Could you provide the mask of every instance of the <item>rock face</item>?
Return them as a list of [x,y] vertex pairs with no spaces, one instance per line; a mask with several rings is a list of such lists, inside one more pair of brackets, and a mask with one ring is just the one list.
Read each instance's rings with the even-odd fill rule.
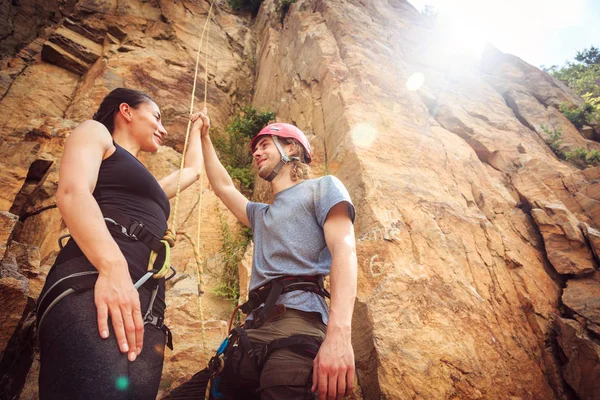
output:
[[[600,168],[580,170],[556,157],[549,146],[547,130],[561,130],[563,149],[600,149],[600,144],[581,135],[557,110],[560,103],[580,104],[581,100],[546,74],[513,56],[488,48],[480,62],[456,56],[435,27],[405,1],[297,0],[282,21],[274,0],[265,0],[256,19],[234,13],[224,4],[217,5],[211,30],[208,65],[202,56],[200,72],[208,68],[208,108],[215,131],[223,127],[236,108],[247,103],[277,111],[278,120],[295,123],[308,134],[315,152],[313,170],[316,176],[333,173],[345,183],[358,210],[355,225],[359,266],[359,291],[353,319],[353,337],[360,396],[365,399],[584,399],[599,399],[600,280],[597,271],[600,240]],[[36,398],[37,356],[26,348],[32,339],[32,311],[44,278],[58,251],[57,238],[66,231],[54,202],[63,143],[74,126],[92,116],[102,98],[114,87],[134,87],[149,93],[161,108],[169,135],[165,148],[141,159],[158,178],[178,168],[188,114],[196,48],[208,12],[209,2],[127,1],[81,0],[61,3],[60,12],[51,17],[42,9],[34,11],[27,1],[2,4],[0,14],[9,16],[0,48],[7,49],[0,70],[0,184],[0,257],[0,302],[7,305],[0,314],[0,381],[12,398]],[[203,181],[182,194],[178,223],[193,236],[200,217],[200,251],[206,273],[204,297],[197,299],[197,272],[190,247],[182,240],[174,250],[173,261],[180,275],[168,284],[168,320],[175,337],[175,352],[167,351],[160,396],[201,369],[224,335],[232,305],[212,294],[222,268],[221,229],[224,220],[233,229],[234,219]],[[248,280],[249,250],[240,265],[242,293]],[[406,82],[416,73],[425,77],[422,87],[408,89]],[[265,184],[257,184],[255,199],[269,200]],[[198,109],[204,97],[202,81],[195,94]],[[198,216],[199,190],[203,190],[202,216]],[[31,26],[14,22],[31,17]],[[206,319],[202,334],[201,309]]]

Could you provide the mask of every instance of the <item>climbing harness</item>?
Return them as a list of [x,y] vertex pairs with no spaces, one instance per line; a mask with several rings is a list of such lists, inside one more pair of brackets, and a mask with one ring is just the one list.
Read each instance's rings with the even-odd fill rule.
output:
[[[237,350],[248,355],[257,377],[259,377],[265,363],[274,350],[287,348],[299,354],[315,358],[319,350],[321,342],[316,338],[308,335],[293,335],[289,337],[274,340],[265,345],[260,347],[260,351],[254,350],[245,330],[258,328],[268,320],[285,312],[285,306],[276,304],[277,299],[283,294],[295,291],[303,291],[315,293],[323,297],[330,298],[330,293],[324,288],[323,276],[284,276],[273,280],[249,293],[249,300],[235,308],[230,321],[230,334],[221,344],[215,355],[209,362],[208,367],[211,377],[207,391],[213,399],[221,398],[222,394],[218,389],[222,377],[225,372],[225,363],[230,360]],[[252,314],[253,319],[246,321],[243,326],[231,329],[231,322],[238,309],[247,314]],[[234,371],[231,376],[236,376]]]
[[[255,313],[252,325],[246,327],[252,327],[259,326],[267,320],[273,311],[277,300],[281,294],[300,290],[315,293],[323,297],[330,298],[329,292],[325,289],[322,276],[285,276],[270,281],[266,284],[250,292],[247,301],[238,308],[246,314]],[[263,303],[264,307],[260,307]]]
[[[163,331],[167,338],[167,345],[172,351],[173,347],[171,330],[164,324],[163,318],[153,315],[153,308],[159,289],[159,279],[169,280],[175,275],[176,271],[170,264],[170,244],[165,240],[157,237],[145,227],[143,223],[134,220],[117,210],[105,208],[102,211],[110,233],[121,236],[133,241],[139,241],[151,250],[148,266],[148,272],[141,277],[133,286],[138,289],[151,278],[155,278],[152,288],[151,298],[143,319],[145,325],[150,324]],[[38,337],[43,321],[50,311],[60,300],[73,293],[93,288],[99,275],[98,271],[87,271],[72,274],[62,278],[52,285],[44,295],[39,299],[36,313],[38,317]],[[59,247],[63,248],[62,241],[71,235],[64,235],[59,238]],[[171,275],[166,276],[169,270],[173,271]]]

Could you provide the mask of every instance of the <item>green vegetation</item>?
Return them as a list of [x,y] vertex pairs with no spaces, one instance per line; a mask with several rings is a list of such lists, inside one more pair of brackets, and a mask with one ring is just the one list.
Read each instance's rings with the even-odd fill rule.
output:
[[285,17],[287,14],[291,5],[297,1],[298,0],[278,0],[277,3],[277,11],[279,12],[280,16],[280,21],[282,25],[283,25]]
[[[227,0],[227,2],[231,8],[235,11],[249,11],[254,16],[256,16],[259,10],[263,0]],[[289,10],[290,6],[298,0],[276,0],[276,9],[280,16],[280,21],[282,25],[286,15]]]
[[560,158],[564,158],[561,155],[560,146],[562,143],[561,136],[562,138],[562,132],[560,129],[552,130],[545,125],[541,125],[541,129],[549,136],[550,140],[548,144],[556,155]]
[[575,57],[576,62],[567,61],[563,67],[559,67],[555,65],[549,68],[542,67],[542,69],[549,73],[556,78],[562,81],[566,84],[580,96],[588,94],[595,99],[600,98],[600,86],[597,84],[600,79],[600,49],[592,46],[589,48],[577,53]]
[[221,161],[233,179],[238,181],[240,185],[240,190],[249,197],[252,193],[254,185],[254,174],[250,169],[252,161],[252,156],[249,146],[250,140],[266,125],[271,121],[275,119],[276,113],[267,111],[258,111],[250,106],[245,106],[233,119],[229,125],[225,128],[226,134],[214,137],[214,144]]
[[581,169],[600,165],[600,152],[597,150],[586,151],[586,150],[582,148],[578,148],[573,151],[565,153],[565,159],[575,165]]
[[221,235],[222,243],[221,253],[223,257],[223,268],[219,276],[219,284],[213,289],[213,293],[230,301],[236,306],[240,295],[238,272],[238,266],[248,244],[252,237],[251,230],[245,227],[239,235],[234,235],[230,230],[228,224],[219,212],[219,219],[221,226]]
[[585,49],[577,53],[575,57],[576,62],[567,61],[563,67],[553,66],[547,69],[542,65],[542,69],[563,82],[573,90],[578,95],[584,99],[584,104],[581,108],[561,105],[560,109],[567,118],[580,130],[584,125],[588,125],[598,121],[600,114],[600,87],[598,83],[600,82],[600,50],[592,45],[589,49]]
[[[589,102],[585,102],[582,107],[569,107],[563,104],[560,105],[560,110],[571,123],[572,123],[580,132],[584,125],[588,125],[592,123],[597,120],[599,115],[599,111],[596,106]],[[599,100],[597,97],[595,101]]]
[[251,12],[254,17],[258,13],[262,0],[227,0],[227,2],[232,9],[236,11],[247,11]]
[[[244,106],[241,111],[234,116],[222,135],[215,135],[213,139],[214,145],[221,161],[233,179],[239,181],[240,189],[246,196],[251,197],[254,185],[254,174],[251,170],[252,156],[250,149],[250,141],[262,128],[275,118],[276,113],[267,111],[259,111],[250,106]],[[223,257],[223,269],[220,273],[218,285],[213,289],[213,293],[231,301],[236,306],[240,294],[238,274],[238,266],[248,244],[252,237],[252,233],[250,229],[243,227],[240,234],[234,234],[220,212],[219,217],[221,231],[222,247],[220,251]]]
[[562,143],[561,136],[562,138],[562,133],[560,129],[552,130],[543,124],[541,128],[548,136],[550,140],[548,144],[551,148],[558,158],[565,160],[573,164],[579,168],[584,169],[588,167],[596,166],[600,165],[600,151],[596,150],[588,151],[582,148],[577,148],[571,151],[566,152],[560,149]]

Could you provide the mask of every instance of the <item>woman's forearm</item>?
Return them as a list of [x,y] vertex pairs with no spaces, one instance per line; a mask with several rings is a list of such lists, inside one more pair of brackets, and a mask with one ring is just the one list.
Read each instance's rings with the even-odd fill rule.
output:
[[185,157],[184,168],[191,168],[200,173],[202,166],[202,146],[199,134],[192,132],[189,139],[188,146]]

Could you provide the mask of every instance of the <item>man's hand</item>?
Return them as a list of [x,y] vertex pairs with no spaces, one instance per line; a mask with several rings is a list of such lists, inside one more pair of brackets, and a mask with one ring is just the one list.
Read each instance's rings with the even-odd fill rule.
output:
[[210,126],[210,120],[207,114],[207,109],[205,106],[202,111],[194,114],[190,118],[192,125],[191,131],[194,135],[200,133],[200,137],[205,137],[208,133]]
[[332,327],[328,325],[328,332],[313,363],[313,385],[311,390],[314,392],[318,389],[318,396],[319,400],[329,400],[340,399],[353,392],[354,386],[355,369],[354,360],[354,354],[351,342],[349,329],[344,330],[334,331]]

